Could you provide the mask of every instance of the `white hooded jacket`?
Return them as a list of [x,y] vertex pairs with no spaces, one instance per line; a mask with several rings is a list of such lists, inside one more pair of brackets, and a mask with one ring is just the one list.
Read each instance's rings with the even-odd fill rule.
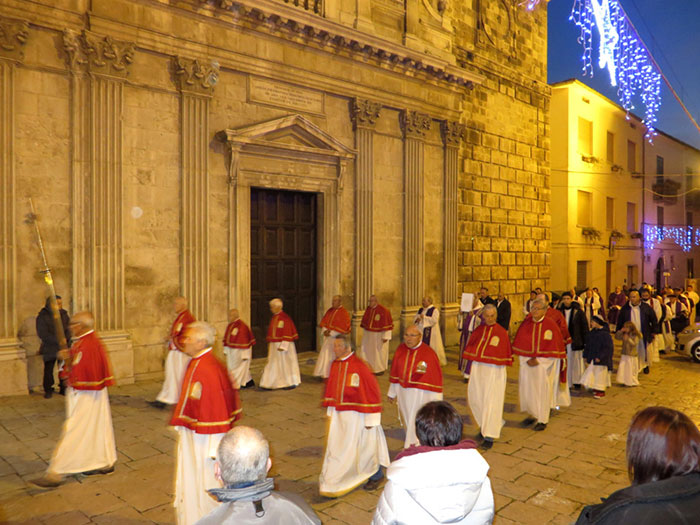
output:
[[440,449],[403,457],[391,464],[387,471],[387,483],[380,498],[372,521],[372,525],[424,525],[448,523],[453,524],[491,524],[494,517],[494,501],[490,481],[487,474],[490,467],[476,449]]

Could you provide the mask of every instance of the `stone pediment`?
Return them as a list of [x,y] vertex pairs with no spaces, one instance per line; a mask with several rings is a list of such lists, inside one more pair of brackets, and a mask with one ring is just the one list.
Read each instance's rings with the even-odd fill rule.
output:
[[217,138],[228,145],[233,150],[245,151],[250,150],[286,150],[303,154],[312,154],[340,159],[349,159],[354,157],[355,151],[349,148],[301,115],[292,115],[240,128],[222,130],[216,134]]

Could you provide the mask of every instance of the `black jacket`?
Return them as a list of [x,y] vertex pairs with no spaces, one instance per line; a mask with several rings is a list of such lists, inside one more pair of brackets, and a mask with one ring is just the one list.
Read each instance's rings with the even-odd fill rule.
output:
[[[44,361],[51,361],[56,359],[59,345],[55,330],[52,312],[47,299],[47,304],[39,313],[36,319],[36,328],[37,334],[41,340],[40,353]],[[70,342],[69,317],[65,309],[61,309],[60,313],[67,344]]]
[[617,525],[621,524],[650,525],[686,525],[697,524],[700,520],[700,473],[694,473],[683,476],[678,476],[659,481],[628,487],[615,492],[600,504],[584,507],[575,525]]
[[[640,312],[641,330],[644,340],[645,346],[652,342],[658,326],[656,315],[652,308],[647,304],[642,302],[640,305]],[[628,301],[621,309],[617,321],[616,329],[620,330],[624,324],[626,322],[631,320],[631,303]]]
[[586,339],[586,345],[583,356],[587,363],[592,363],[596,358],[600,361],[594,364],[602,366],[607,366],[608,370],[612,370],[613,366],[613,357],[614,347],[612,338],[608,326],[606,325],[599,329],[593,329],[588,332]]
[[[571,312],[569,318],[567,327],[572,339],[572,350],[583,350],[585,345],[586,337],[589,331],[588,322],[585,315],[578,302],[572,300],[571,307]],[[557,308],[566,319],[566,309],[561,302]]]
[[497,300],[495,305],[497,308],[497,323],[502,326],[506,330],[508,331],[511,317],[511,305],[507,298],[503,298],[505,299],[499,305]]

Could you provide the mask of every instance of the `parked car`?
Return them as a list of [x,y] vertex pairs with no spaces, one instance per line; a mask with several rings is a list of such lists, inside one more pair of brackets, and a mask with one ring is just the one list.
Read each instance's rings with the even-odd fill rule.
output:
[[679,334],[678,335],[676,346],[676,352],[677,352],[690,357],[695,362],[700,363],[700,327],[696,326],[688,327]]

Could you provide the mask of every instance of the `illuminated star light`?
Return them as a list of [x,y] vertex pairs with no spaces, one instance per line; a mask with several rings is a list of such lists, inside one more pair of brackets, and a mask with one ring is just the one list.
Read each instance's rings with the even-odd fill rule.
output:
[[616,64],[615,55],[619,40],[619,36],[611,20],[610,6],[608,0],[601,0],[600,4],[597,0],[591,0],[591,6],[594,13],[598,30],[600,36],[599,55],[599,59],[598,64],[601,69],[607,68],[609,73],[612,86],[617,86],[616,71]]

